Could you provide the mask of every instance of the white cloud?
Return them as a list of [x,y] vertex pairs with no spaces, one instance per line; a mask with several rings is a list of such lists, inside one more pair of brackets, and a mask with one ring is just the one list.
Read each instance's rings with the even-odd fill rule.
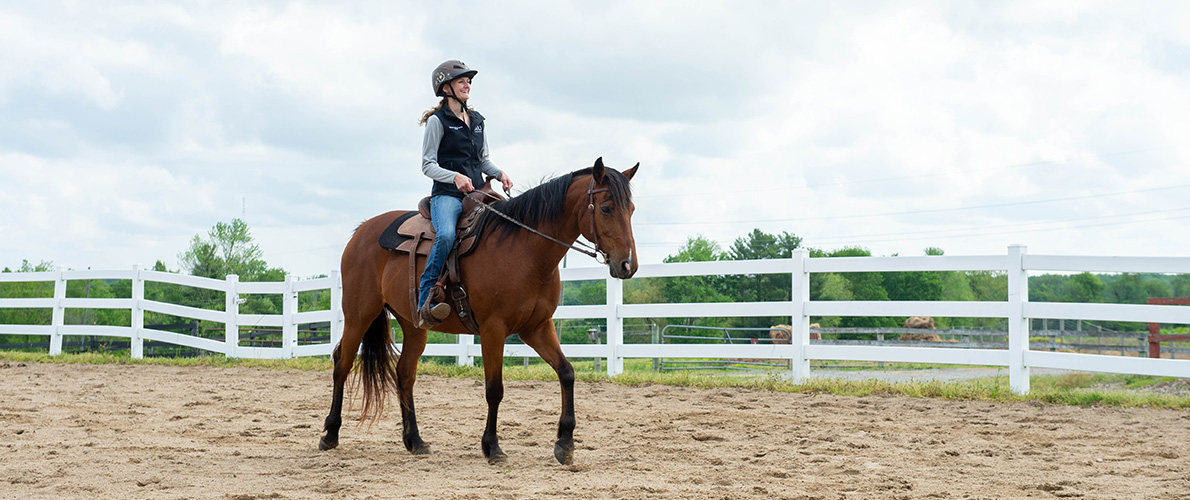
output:
[[[488,119],[493,159],[525,189],[547,176],[588,165],[599,155],[617,169],[643,163],[635,183],[637,237],[644,262],[658,262],[695,233],[729,244],[752,229],[793,232],[820,246],[865,245],[878,254],[918,254],[925,246],[941,246],[952,254],[1000,253],[1008,243],[1023,242],[1047,253],[1184,254],[1186,220],[1179,213],[1103,218],[1184,207],[1187,190],[1145,191],[1154,187],[1190,184],[1190,150],[1181,143],[1190,127],[1190,61],[1189,8],[1181,3],[1133,5],[1092,3],[882,4],[708,3],[695,10],[681,2],[539,3],[459,3],[445,9],[416,3],[277,2],[258,5],[191,3],[139,5],[31,4],[0,9],[0,149],[0,267],[47,258],[67,267],[121,267],[163,259],[172,267],[192,235],[244,214],[271,263],[305,276],[337,268],[339,248],[358,222],[386,210],[409,207],[429,189],[417,166],[422,132],[415,119],[435,102],[425,81],[433,65],[458,57],[479,69],[472,102]],[[1104,193],[1124,194],[1046,203],[1013,203]]]

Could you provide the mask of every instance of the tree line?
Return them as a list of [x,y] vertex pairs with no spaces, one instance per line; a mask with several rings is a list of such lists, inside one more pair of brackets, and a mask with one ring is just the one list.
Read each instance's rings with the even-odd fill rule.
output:
[[[820,301],[1007,301],[1007,275],[998,271],[937,271],[933,272],[879,272],[815,273],[810,276],[810,300]],[[786,301],[791,299],[791,274],[777,274],[675,277],[634,279],[624,282],[624,303],[674,303]],[[1029,277],[1029,297],[1030,301],[1141,304],[1153,297],[1190,296],[1190,275],[1132,274],[1094,274],[1085,272],[1071,275],[1047,274]],[[689,237],[677,252],[666,257],[663,262],[683,262],[791,258],[794,250],[802,248],[802,238],[787,232],[772,234],[756,229],[736,239],[727,250],[701,235]],[[788,321],[787,317],[761,318],[649,318],[642,323],[663,326],[673,324],[741,328],[765,328]],[[563,300],[565,305],[598,304],[605,301],[605,284],[600,281],[566,282]],[[906,317],[814,317],[810,320],[824,327],[901,327]],[[1001,318],[935,318],[939,328],[971,328],[1004,329],[1007,321]],[[807,248],[810,258],[872,256],[869,250],[859,247],[846,247],[833,250]],[[1099,326],[1113,330],[1132,331],[1143,329],[1139,323],[1100,322]],[[925,255],[941,256],[945,252],[936,246],[923,249]]]

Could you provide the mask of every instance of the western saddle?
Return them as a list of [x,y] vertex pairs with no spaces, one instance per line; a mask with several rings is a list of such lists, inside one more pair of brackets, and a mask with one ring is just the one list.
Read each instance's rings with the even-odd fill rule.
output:
[[[458,264],[459,259],[468,255],[475,250],[487,218],[487,209],[482,200],[506,200],[492,188],[490,178],[482,188],[469,193],[463,198],[462,212],[456,227],[456,239],[451,251],[447,257],[437,282],[431,290],[431,295],[436,302],[449,302],[462,324],[473,334],[479,334],[478,325],[472,313]],[[380,246],[391,251],[409,255],[409,289],[412,321],[416,321],[418,312],[417,295],[418,274],[416,266],[417,256],[428,256],[433,243],[435,232],[432,225],[430,209],[430,197],[426,197],[419,202],[417,211],[412,211],[398,217],[383,231],[378,240]]]

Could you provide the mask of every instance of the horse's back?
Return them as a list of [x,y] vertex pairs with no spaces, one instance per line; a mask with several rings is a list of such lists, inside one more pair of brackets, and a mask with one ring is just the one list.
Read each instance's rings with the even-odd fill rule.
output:
[[380,234],[396,219],[409,211],[390,211],[371,218],[360,224],[354,232],[344,250],[341,260],[341,271],[345,285],[349,282],[367,281],[368,276],[377,277],[382,275],[387,261],[390,256],[390,252],[379,245]]

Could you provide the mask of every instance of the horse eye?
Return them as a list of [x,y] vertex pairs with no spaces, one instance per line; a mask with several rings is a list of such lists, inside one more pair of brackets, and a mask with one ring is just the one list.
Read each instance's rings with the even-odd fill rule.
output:
[[600,209],[602,213],[606,215],[610,215],[612,212],[612,208],[609,206],[601,206]]

